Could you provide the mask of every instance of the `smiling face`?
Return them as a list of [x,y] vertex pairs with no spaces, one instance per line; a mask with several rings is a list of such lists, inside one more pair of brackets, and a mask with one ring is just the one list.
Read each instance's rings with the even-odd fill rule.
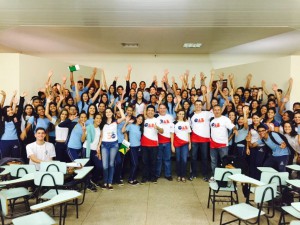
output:
[[106,109],[105,112],[106,117],[109,119],[111,119],[113,115],[113,111],[112,113],[111,109]]
[[67,110],[62,110],[60,115],[60,119],[61,121],[65,121],[67,119],[68,115],[68,114]]
[[177,113],[177,120],[179,121],[183,121],[185,117],[185,112],[181,110]]
[[289,123],[285,123],[283,127],[284,131],[286,134],[290,134],[292,132],[292,128],[290,124]]
[[12,108],[10,107],[8,107],[7,110],[7,116],[12,117],[14,114],[14,112]]
[[101,115],[97,114],[94,119],[94,125],[99,126],[102,120],[102,119]]
[[136,123],[137,125],[141,125],[144,121],[143,117],[142,116],[138,116],[136,119]]
[[33,112],[33,108],[30,106],[26,106],[25,111],[26,115],[31,116]]
[[40,116],[44,116],[45,114],[45,110],[43,106],[38,106],[37,109],[37,114]]

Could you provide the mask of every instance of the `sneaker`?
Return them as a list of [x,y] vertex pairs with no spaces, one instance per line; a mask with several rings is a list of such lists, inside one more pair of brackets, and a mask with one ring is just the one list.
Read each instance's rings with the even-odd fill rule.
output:
[[107,187],[107,184],[103,184],[102,186],[101,184],[101,189],[103,190],[107,189],[108,185]]
[[107,188],[108,190],[113,191],[114,190],[112,185],[108,185]]
[[129,184],[134,186],[140,183],[136,180],[132,181],[128,181]]
[[152,178],[151,181],[152,183],[157,184],[157,178]]
[[141,183],[141,184],[145,184],[147,181],[147,179],[146,178],[142,178]]
[[170,177],[164,177],[169,181],[173,181],[173,180],[172,176],[168,176]]
[[180,182],[181,181],[181,177],[177,177],[177,182]]
[[118,184],[120,186],[124,186],[124,184],[122,180],[120,180],[115,183]]
[[197,178],[195,176],[191,176],[190,175],[189,180],[192,181]]
[[185,183],[186,181],[187,180],[183,177],[182,176],[181,181]]
[[209,180],[209,182],[215,182],[214,176],[213,178],[212,176]]
[[203,181],[208,182],[209,181],[208,177],[203,177],[203,179],[202,177]]
[[96,186],[91,183],[87,186],[87,188],[88,190],[93,192],[97,192],[97,190]]

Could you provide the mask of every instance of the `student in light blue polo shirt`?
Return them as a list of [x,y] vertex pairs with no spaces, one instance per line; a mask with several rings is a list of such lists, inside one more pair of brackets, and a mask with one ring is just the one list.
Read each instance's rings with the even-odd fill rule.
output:
[[268,156],[270,157],[265,161],[264,166],[269,167],[274,167],[280,172],[285,172],[287,163],[288,163],[290,151],[283,139],[280,137],[278,133],[272,131],[272,135],[274,139],[275,139],[277,143],[281,143],[279,145],[273,142],[269,134],[264,125],[259,125],[257,129],[260,137],[260,140],[258,140],[258,144],[266,144],[272,151],[272,156]]
[[130,151],[129,151],[131,163],[130,174],[128,181],[129,184],[134,185],[138,184],[139,182],[135,179],[137,178],[138,158],[138,152],[140,148],[141,142],[141,138],[144,120],[144,116],[140,114],[135,119],[133,123],[130,123],[130,118],[126,118],[126,121],[122,129],[122,133],[129,132],[125,136],[128,141],[129,139],[130,145]]

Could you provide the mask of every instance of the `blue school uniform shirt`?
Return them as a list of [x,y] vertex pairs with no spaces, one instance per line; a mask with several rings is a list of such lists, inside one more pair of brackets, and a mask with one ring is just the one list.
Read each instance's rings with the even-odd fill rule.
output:
[[[258,139],[258,144],[264,144],[265,141],[265,143],[272,151],[272,155],[276,157],[276,156],[280,156],[289,155],[289,151],[288,147],[284,148],[285,149],[280,148],[280,146],[276,144],[271,140],[270,135],[267,140],[264,140],[264,142],[260,139],[259,141]],[[282,143],[283,140],[281,139],[279,135],[274,132],[272,134],[274,138],[278,143]]]
[[130,146],[133,147],[139,147],[141,144],[141,136],[142,134],[140,129],[142,128],[138,125],[134,124],[129,124],[128,126],[127,124],[126,131],[129,132],[129,138]]
[[28,121],[28,123],[32,124],[33,127],[35,124],[35,128],[34,133],[36,129],[37,128],[41,127],[44,128],[46,130],[48,129],[50,122],[48,119],[49,118],[39,118],[35,119],[34,116],[31,116]]
[[81,101],[80,100],[77,104],[79,112],[79,113],[83,111],[84,110],[87,114],[88,112],[88,108],[91,103],[92,105],[92,100],[91,99],[87,102],[89,103],[84,103]]
[[79,149],[83,148],[82,147],[81,137],[82,135],[82,127],[81,125],[77,123],[74,127],[71,133],[68,143],[68,148]]
[[[49,134],[50,137],[55,137],[55,129],[52,130],[54,131],[50,131]],[[55,116],[51,117],[56,120],[58,118]]]
[[122,134],[122,129],[125,123],[125,121],[120,122],[122,123],[117,124],[117,131],[118,143],[122,143],[124,139],[125,138],[123,132]]
[[[80,98],[83,93],[88,91],[88,87],[84,87],[81,91],[78,91]],[[75,100],[76,96],[75,86],[71,86],[73,87],[71,88],[73,92],[72,91],[72,96]]]
[[94,118],[89,118],[86,122],[85,124],[88,125],[90,125],[94,123]]
[[2,136],[1,139],[2,140],[18,140],[18,137],[17,132],[15,128],[15,126],[13,122],[14,121],[8,122],[5,121],[5,131]]
[[[248,129],[243,128],[241,129],[240,130],[236,124],[236,128],[238,129],[238,135],[235,136],[235,143],[241,142],[241,141],[245,140],[247,135],[248,135]],[[237,146],[241,145],[242,146],[246,146],[243,144],[237,144]]]

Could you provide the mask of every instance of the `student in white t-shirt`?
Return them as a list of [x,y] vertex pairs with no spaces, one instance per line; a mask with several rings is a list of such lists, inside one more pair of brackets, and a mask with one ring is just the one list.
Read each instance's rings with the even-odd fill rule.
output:
[[49,142],[45,142],[44,140],[46,136],[46,132],[44,128],[39,127],[37,128],[36,129],[36,134],[35,132],[36,141],[26,146],[27,156],[30,159],[29,164],[31,164],[35,165],[36,169],[39,170],[40,168],[40,164],[41,162],[52,161],[53,157],[56,157],[54,145],[53,144]]
[[214,173],[215,168],[217,167],[218,161],[222,159],[223,157],[228,155],[228,130],[232,130],[233,128],[233,132],[237,135],[238,135],[237,129],[230,119],[224,116],[222,116],[222,110],[220,105],[215,105],[213,108],[214,118],[210,122],[211,135],[210,148],[211,165],[212,169],[212,173]]
[[191,148],[191,143],[190,136],[191,130],[189,122],[187,120],[185,110],[181,109],[177,112],[177,116],[174,122],[174,128],[173,133],[171,137],[172,147],[172,151],[176,153],[176,165],[177,179],[178,183],[179,181],[186,182],[186,181],[187,160],[189,151]]

